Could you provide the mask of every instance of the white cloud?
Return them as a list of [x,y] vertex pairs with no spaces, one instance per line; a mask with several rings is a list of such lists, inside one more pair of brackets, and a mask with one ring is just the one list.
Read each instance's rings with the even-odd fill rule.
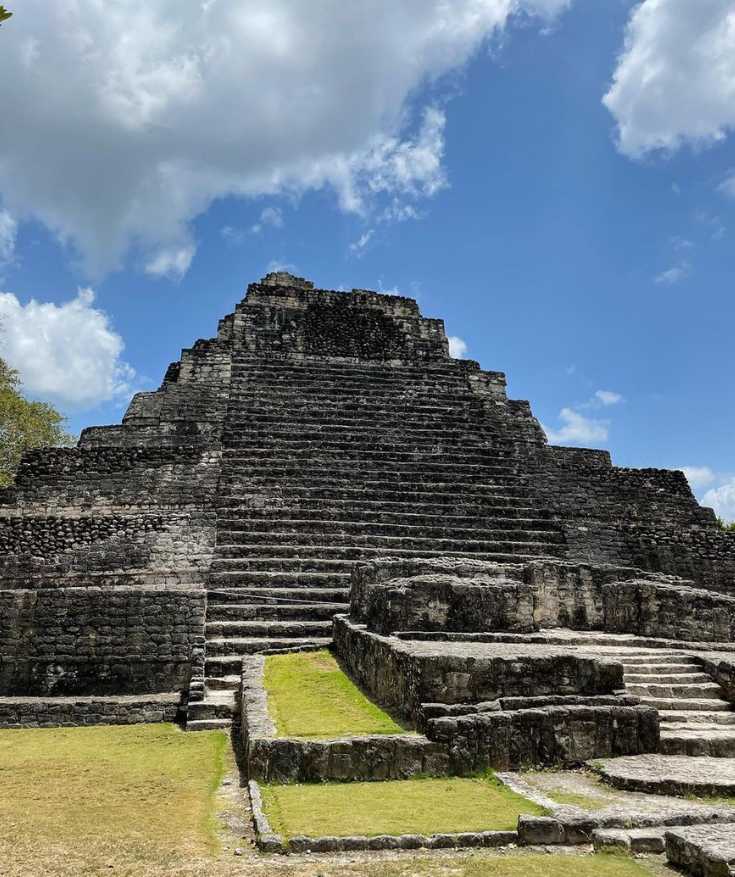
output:
[[[27,0],[0,52],[0,100],[4,129],[0,144],[0,194],[17,219],[38,218],[80,252],[90,273],[119,267],[132,244],[146,252],[185,251],[190,247],[190,222],[219,197],[293,194],[330,186],[344,210],[379,213],[386,208],[409,215],[418,199],[431,197],[446,183],[443,161],[445,116],[441,108],[416,106],[421,87],[463,67],[491,38],[500,36],[514,20],[535,15],[541,27],[569,6],[569,0],[367,0],[363,2],[282,0],[182,3],[178,0],[115,0],[114,4],[93,0]],[[181,255],[160,272],[179,274],[185,259]],[[147,264],[165,265],[156,257]]]
[[17,223],[7,210],[0,209],[0,265],[6,264],[12,262],[14,257],[17,233]]
[[735,170],[731,170],[718,187],[718,191],[730,198],[735,198]]
[[0,293],[0,354],[11,366],[19,371],[25,390],[32,396],[54,402],[66,408],[84,409],[104,401],[129,395],[136,372],[120,358],[124,347],[123,339],[112,328],[106,314],[93,306],[95,296],[91,289],[80,289],[75,298],[60,305],[32,300],[23,306],[13,293]]
[[235,246],[242,244],[246,237],[246,233],[244,229],[227,225],[225,225],[220,229],[220,233],[224,240],[230,245]]
[[452,358],[460,359],[465,357],[468,352],[468,345],[461,337],[455,336],[448,336],[449,348],[449,353]]
[[715,512],[719,517],[728,522],[735,522],[735,477],[731,477],[719,486],[711,489],[706,492],[702,498],[703,505],[713,508]]
[[735,9],[731,0],[645,0],[633,7],[628,22],[623,50],[618,60],[612,83],[603,101],[617,122],[619,150],[631,157],[639,157],[656,150],[672,151],[687,143],[706,146],[722,139],[735,125]]
[[364,248],[368,245],[374,234],[374,229],[370,229],[365,232],[355,241],[349,245],[349,251],[358,256],[363,255]]
[[709,467],[703,466],[683,466],[679,468],[685,475],[692,489],[697,490],[713,483],[716,479],[716,475]]
[[254,224],[251,228],[252,233],[258,234],[266,227],[281,228],[284,224],[282,213],[280,209],[273,207],[266,207],[262,211],[258,222]]
[[564,445],[581,445],[585,446],[607,441],[609,433],[609,422],[587,417],[573,408],[565,407],[560,411],[559,418],[562,424],[557,431],[542,424],[544,430],[550,443]]
[[160,249],[145,265],[145,273],[157,277],[164,277],[174,280],[180,280],[186,275],[196,251],[196,246],[192,243]]
[[662,272],[655,276],[654,281],[656,284],[670,286],[675,285],[687,278],[690,274],[691,268],[688,263],[680,263]]
[[623,401],[623,397],[621,394],[614,391],[604,390],[598,390],[595,394],[595,399],[599,401],[600,404],[607,407],[618,404]]
[[299,270],[297,266],[284,260],[275,259],[271,259],[266,266],[265,273],[284,272],[298,276]]

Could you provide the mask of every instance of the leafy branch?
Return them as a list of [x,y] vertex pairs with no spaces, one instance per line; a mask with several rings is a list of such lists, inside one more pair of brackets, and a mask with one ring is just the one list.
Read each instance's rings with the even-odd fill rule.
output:
[[0,24],[5,21],[12,17],[13,13],[9,11],[3,6],[0,5]]

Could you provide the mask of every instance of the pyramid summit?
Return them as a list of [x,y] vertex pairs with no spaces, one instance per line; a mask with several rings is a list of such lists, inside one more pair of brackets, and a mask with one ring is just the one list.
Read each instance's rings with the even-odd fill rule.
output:
[[[244,656],[271,650],[331,645],[334,616],[347,614],[364,571],[384,562],[399,578],[475,563],[481,580],[490,567],[536,582],[528,625],[594,630],[603,625],[601,589],[614,580],[663,576],[714,595],[735,594],[735,537],[721,530],[711,510],[698,506],[682,472],[614,467],[607,451],[551,447],[528,402],[507,398],[505,374],[451,358],[442,320],[424,317],[413,299],[365,290],[327,291],[288,273],[276,272],[249,286],[245,298],[221,321],[215,338],[197,341],[170,365],[158,390],[136,394],[120,424],[85,429],[76,448],[42,449],[25,454],[14,485],[0,496],[0,720],[12,725],[51,723],[66,709],[68,721],[182,718],[190,728],[225,726],[230,720]],[[419,588],[417,605],[424,611],[428,598]]]

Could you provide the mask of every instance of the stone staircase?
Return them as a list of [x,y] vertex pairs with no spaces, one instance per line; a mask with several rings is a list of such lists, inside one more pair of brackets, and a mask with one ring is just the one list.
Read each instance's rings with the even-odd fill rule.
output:
[[564,539],[549,513],[537,507],[525,468],[523,444],[510,440],[506,409],[501,412],[471,388],[461,364],[452,360],[413,365],[243,356],[233,362],[233,379],[223,441],[223,462],[219,485],[217,545],[209,576],[204,699],[189,703],[189,729],[227,726],[243,654],[331,643],[331,616],[347,610],[351,572],[356,562],[379,557],[426,557],[456,554],[490,560],[519,562],[537,556],[564,556]]
[[702,663],[697,657],[674,651],[663,651],[654,653],[634,653],[618,656],[624,666],[625,687],[627,691],[640,697],[642,702],[658,708],[661,724],[661,754],[672,755],[735,757],[735,708],[725,697],[722,689],[703,669]]

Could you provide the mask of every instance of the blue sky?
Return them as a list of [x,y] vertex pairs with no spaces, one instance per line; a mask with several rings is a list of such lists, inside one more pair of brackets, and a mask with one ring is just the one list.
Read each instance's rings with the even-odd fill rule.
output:
[[508,374],[510,395],[528,399],[554,442],[608,448],[619,466],[687,467],[695,491],[724,517],[735,520],[733,352],[735,248],[735,3],[731,0],[454,0],[368,0],[354,6],[331,0],[305,5],[294,0],[211,0],[186,7],[168,0],[146,3],[59,0],[51,14],[43,0],[26,0],[0,31],[0,178],[0,353],[21,371],[28,394],[50,400],[68,414],[72,429],[119,420],[133,390],[154,388],[181,348],[215,333],[218,318],[232,309],[249,282],[282,265],[326,288],[373,288],[417,297],[425,315],[443,317],[458,352]]

